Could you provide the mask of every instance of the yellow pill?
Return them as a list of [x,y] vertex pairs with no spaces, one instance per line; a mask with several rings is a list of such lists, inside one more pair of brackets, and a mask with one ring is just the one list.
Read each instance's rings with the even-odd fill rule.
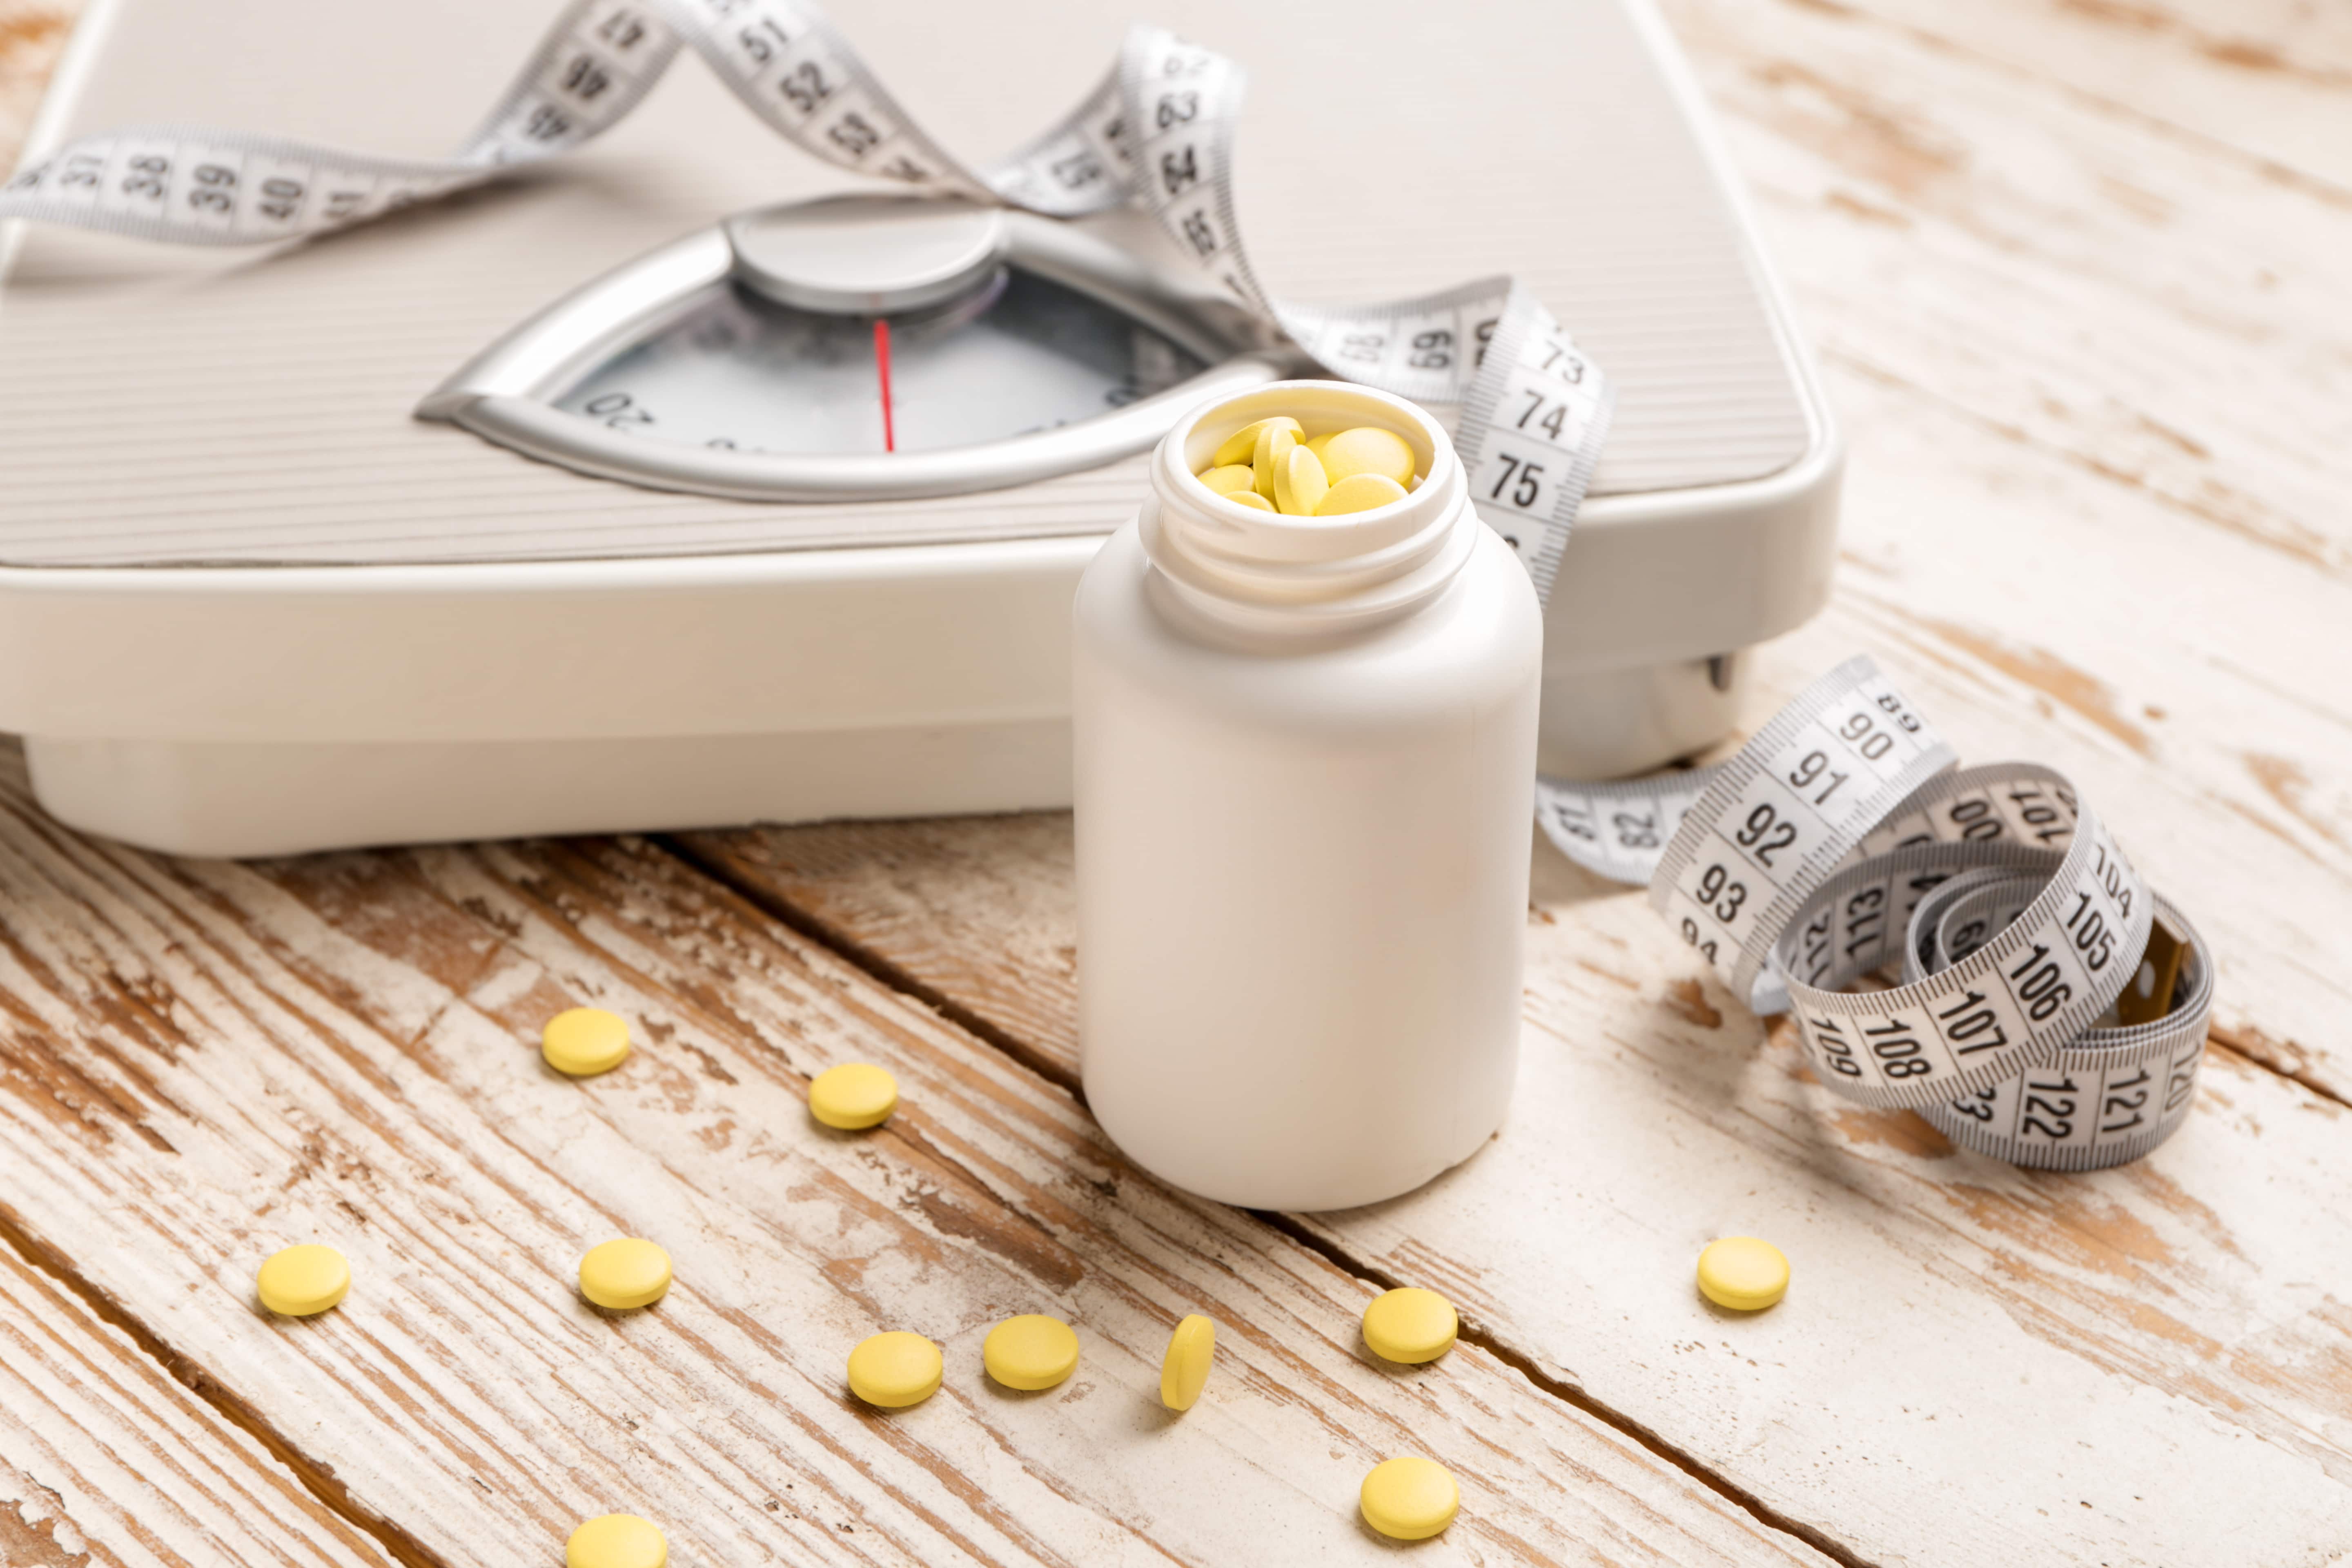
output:
[[856,1347],[848,1358],[847,1378],[852,1393],[864,1403],[884,1408],[905,1408],[919,1404],[939,1390],[943,1375],[943,1360],[938,1345],[920,1335],[904,1331],[888,1331],[869,1337]]
[[620,1016],[602,1009],[580,1006],[559,1014],[543,1027],[542,1054],[549,1066],[569,1076],[592,1076],[614,1068],[628,1055],[630,1045],[627,1025]]
[[1378,1532],[1395,1539],[1412,1541],[1433,1537],[1448,1527],[1458,1512],[1459,1494],[1455,1480],[1444,1467],[1420,1456],[1393,1457],[1374,1468],[1366,1477],[1360,1490],[1360,1508],[1366,1521]]
[[1047,1315],[1029,1314],[1010,1318],[992,1328],[983,1342],[983,1363],[990,1376],[1008,1388],[1027,1391],[1042,1390],[1060,1384],[1075,1370],[1079,1352],[1077,1336],[1068,1325]]
[[1318,455],[1333,485],[1360,473],[1384,476],[1402,488],[1415,476],[1416,461],[1412,447],[1401,437],[1384,428],[1367,426],[1340,431],[1329,437]]
[[1226,495],[1223,499],[1249,509],[1272,512],[1277,510],[1273,503],[1252,490],[1238,490]]
[[1407,492],[1397,481],[1380,475],[1356,474],[1334,482],[1315,510],[1314,516],[1329,516],[1373,510],[1404,499]]
[[257,1274],[257,1289],[261,1302],[269,1311],[287,1316],[310,1316],[329,1310],[345,1299],[352,1280],[347,1261],[338,1250],[322,1245],[298,1245],[283,1248],[266,1261]]
[[1254,482],[1254,470],[1247,463],[1214,466],[1204,469],[1196,477],[1215,494],[1227,495],[1251,488]]
[[1280,512],[1300,516],[1311,516],[1329,488],[1322,467],[1312,452],[1302,447],[1294,447],[1286,454],[1276,476],[1276,503]]
[[894,1110],[898,1100],[895,1079],[887,1069],[868,1064],[856,1063],[837,1066],[818,1076],[812,1083],[808,1100],[812,1112],[822,1123],[842,1130],[862,1130],[881,1124]]
[[1749,1236],[1719,1238],[1702,1249],[1696,1270],[1698,1287],[1707,1299],[1724,1308],[1751,1311],[1771,1307],[1784,1297],[1791,1275],[1786,1256],[1769,1243]]
[[1459,1328],[1457,1311],[1444,1296],[1421,1288],[1399,1288],[1385,1292],[1365,1307],[1361,1328],[1367,1346],[1386,1361],[1412,1364],[1433,1362],[1446,1353],[1455,1343]]
[[1327,449],[1339,432],[1328,432],[1323,435],[1307,438],[1304,443],[1307,449],[1314,453],[1319,461],[1324,461]]
[[1165,1406],[1179,1412],[1187,1411],[1197,1402],[1211,1371],[1214,1351],[1214,1324],[1209,1318],[1195,1313],[1181,1320],[1174,1331],[1164,1359],[1160,1384],[1160,1396]]
[[1275,500],[1275,474],[1286,458],[1287,454],[1299,446],[1295,429],[1269,424],[1259,435],[1253,458],[1254,480],[1253,488],[1258,495],[1271,501]]
[[664,1568],[668,1560],[666,1540],[660,1530],[650,1521],[634,1515],[615,1513],[591,1520],[577,1527],[566,1542],[565,1568]]
[[618,1238],[597,1245],[582,1258],[578,1268],[579,1288],[583,1295],[596,1305],[612,1310],[644,1308],[662,1299],[672,1283],[671,1261],[664,1249],[643,1238]]
[[1243,465],[1252,461],[1260,435],[1268,427],[1287,427],[1295,436],[1303,435],[1303,428],[1296,419],[1289,416],[1275,416],[1244,426],[1221,444],[1213,457],[1213,466]]

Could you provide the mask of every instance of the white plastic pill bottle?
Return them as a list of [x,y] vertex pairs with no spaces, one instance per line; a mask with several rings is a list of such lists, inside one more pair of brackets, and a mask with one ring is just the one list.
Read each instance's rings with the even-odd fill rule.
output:
[[[1152,454],[1148,499],[1085,572],[1075,605],[1075,762],[1080,1046],[1088,1107],[1130,1159],[1179,1187],[1240,1206],[1316,1211],[1366,1204],[1409,1191],[1475,1152],[1502,1123],[1516,1071],[1539,695],[1541,618],[1529,577],[1506,543],[1475,514],[1463,468],[1442,426],[1406,400],[1349,384],[1305,381],[1275,384],[1188,415]],[[1374,510],[1319,519],[1256,511],[1212,493],[1193,475],[1244,425],[1280,414],[1298,418],[1309,437],[1367,425],[1395,431],[1415,452],[1419,483],[1404,500]]]

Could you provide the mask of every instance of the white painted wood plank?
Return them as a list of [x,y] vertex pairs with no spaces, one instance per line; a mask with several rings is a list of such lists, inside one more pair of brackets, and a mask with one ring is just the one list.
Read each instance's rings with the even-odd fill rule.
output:
[[325,1507],[263,1445],[177,1381],[131,1338],[0,1239],[0,1563],[10,1568],[208,1568],[228,1563],[325,1568],[387,1568],[391,1561],[374,1542]]
[[[577,1519],[620,1507],[660,1519],[687,1568],[768,1562],[1104,1563],[1380,1561],[1386,1548],[1353,1519],[1355,1484],[1388,1453],[1423,1450],[1453,1467],[1465,1487],[1465,1518],[1425,1553],[1430,1562],[1823,1561],[1475,1346],[1419,1373],[1371,1365],[1356,1319],[1372,1289],[1248,1215],[1174,1198],[1119,1163],[1066,1095],[796,938],[751,918],[664,853],[610,846],[330,858],[256,869],[94,848],[40,821],[16,795],[0,815],[0,1199],[162,1342],[253,1403],[294,1446],[445,1563],[543,1561]],[[885,1327],[929,1332],[948,1350],[948,1386],[917,1411],[882,1417],[843,1394],[848,1348]],[[1055,1394],[1015,1397],[984,1382],[977,1347],[995,1320],[1027,1310],[1066,1316],[1087,1346],[1079,1375]],[[587,1246],[614,1234],[650,1235],[670,1249],[680,1282],[656,1310],[608,1319],[579,1302],[572,1271]],[[352,1297],[330,1315],[290,1323],[253,1309],[252,1268],[292,1240],[330,1240],[353,1260]],[[638,1023],[642,1050],[609,1077],[576,1083],[545,1070],[529,1041],[539,1022],[574,1001],[611,1005]],[[884,1132],[850,1138],[814,1125],[802,1100],[809,1074],[845,1058],[881,1061],[900,1076],[906,1103]],[[1197,1309],[1220,1322],[1219,1372],[1203,1404],[1180,1423],[1156,1407],[1158,1362],[1175,1318]]]

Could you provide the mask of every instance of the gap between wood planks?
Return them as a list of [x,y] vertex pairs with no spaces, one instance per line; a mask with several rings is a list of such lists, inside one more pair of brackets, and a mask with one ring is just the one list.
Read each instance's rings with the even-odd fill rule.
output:
[[[832,952],[888,989],[916,1002],[1001,1052],[1025,1069],[1062,1089],[1084,1106],[1084,1089],[1076,1076],[972,1009],[948,997],[892,961],[752,880],[745,879],[670,835],[651,835],[649,842],[803,937]],[[1542,1372],[1528,1357],[1465,1322],[1458,1336],[1516,1370],[1540,1392],[1568,1404],[1672,1466],[1772,1530],[1790,1535],[1847,1568],[1873,1568],[1869,1561],[1812,1526],[1782,1513],[1720,1471],[1668,1443],[1654,1430],[1577,1387]],[[1253,1216],[1353,1278],[1384,1290],[1402,1284],[1286,1215],[1249,1209]]]

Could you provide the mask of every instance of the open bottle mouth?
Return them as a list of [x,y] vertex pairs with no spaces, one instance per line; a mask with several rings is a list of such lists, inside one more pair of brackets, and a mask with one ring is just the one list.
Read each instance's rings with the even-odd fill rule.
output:
[[[1401,397],[1355,384],[1324,381],[1283,381],[1205,405],[1182,418],[1153,454],[1151,482],[1139,523],[1144,548],[1168,594],[1215,621],[1278,635],[1351,629],[1407,614],[1441,594],[1469,558],[1481,529],[1460,464],[1442,426],[1423,410]],[[1194,477],[1229,436],[1257,420],[1281,415],[1298,419],[1311,437],[1371,424],[1401,436],[1414,452],[1419,483],[1400,500],[1376,509],[1334,516],[1299,516],[1244,508],[1212,492]]]

